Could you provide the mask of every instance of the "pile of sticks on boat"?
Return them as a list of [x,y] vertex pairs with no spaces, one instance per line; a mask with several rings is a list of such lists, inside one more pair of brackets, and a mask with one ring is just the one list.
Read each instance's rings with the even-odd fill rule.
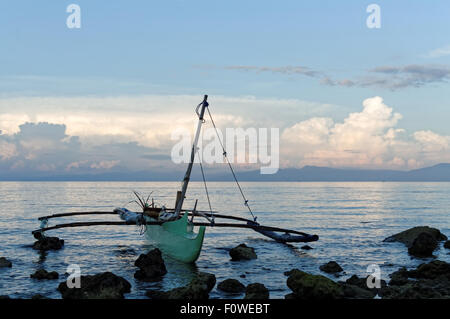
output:
[[[310,235],[303,232],[275,227],[261,225],[251,220],[235,216],[224,215],[203,211],[195,211],[195,212],[184,210],[190,216],[208,217],[222,219],[226,219],[240,221],[246,223],[218,223],[214,221],[212,222],[192,222],[192,225],[197,226],[220,227],[246,228],[251,229],[280,242],[303,242],[318,241],[318,235]],[[86,222],[76,222],[60,224],[53,226],[41,228],[33,231],[32,234],[41,233],[46,231],[64,228],[94,226],[107,226],[136,225],[136,221],[90,221]],[[117,212],[111,211],[90,211],[88,212],[72,212],[55,214],[41,217],[37,219],[41,221],[46,221],[53,218],[73,216],[92,215],[117,215]],[[143,225],[161,225],[165,222],[159,221],[149,221],[143,220]],[[281,235],[276,233],[284,233]]]

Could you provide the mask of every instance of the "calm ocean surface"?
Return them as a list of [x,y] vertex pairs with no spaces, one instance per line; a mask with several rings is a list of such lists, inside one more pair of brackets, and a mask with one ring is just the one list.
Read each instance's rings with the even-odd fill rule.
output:
[[[300,249],[301,244],[285,245],[274,242],[250,230],[218,228],[208,228],[202,252],[195,265],[186,265],[165,257],[168,273],[160,283],[141,283],[132,278],[136,268],[133,264],[137,257],[152,247],[134,226],[114,226],[74,228],[52,231],[47,234],[65,239],[64,249],[42,254],[30,248],[34,240],[30,232],[39,227],[38,216],[71,211],[110,210],[133,199],[131,191],[136,190],[143,194],[152,192],[157,203],[172,207],[180,183],[174,182],[0,182],[0,256],[5,256],[13,262],[13,267],[0,269],[0,295],[8,295],[13,298],[28,298],[37,293],[53,298],[61,298],[56,285],[65,279],[68,264],[79,264],[83,275],[110,271],[127,279],[133,286],[126,298],[145,298],[145,291],[149,289],[166,290],[186,284],[199,271],[214,273],[219,281],[234,277],[245,284],[260,282],[268,287],[272,298],[282,298],[289,292],[283,272],[295,268],[318,274],[320,265],[331,260],[338,261],[346,273],[339,278],[343,280],[354,274],[366,275],[367,265],[378,264],[381,268],[383,279],[401,266],[412,267],[430,260],[410,258],[403,243],[382,243],[385,237],[414,226],[425,225],[438,228],[450,238],[450,183],[393,183],[389,182],[311,183],[241,183],[260,224],[296,229],[319,235],[321,240],[309,244],[314,250],[305,251]],[[249,218],[235,184],[226,182],[209,183],[213,210]],[[243,242],[256,249],[258,258],[252,261],[230,262],[229,249]],[[192,182],[190,186],[185,207],[192,208],[195,198],[199,198],[199,209],[208,209],[202,183]],[[30,274],[41,268],[59,272],[60,280],[40,281],[30,279]],[[116,217],[106,215],[94,217],[72,217],[50,220],[50,224],[86,220],[120,220]],[[242,298],[243,295],[226,295],[215,288],[211,293],[211,298]],[[449,252],[441,246],[434,254],[440,259],[450,262]],[[247,278],[240,278],[243,273]]]

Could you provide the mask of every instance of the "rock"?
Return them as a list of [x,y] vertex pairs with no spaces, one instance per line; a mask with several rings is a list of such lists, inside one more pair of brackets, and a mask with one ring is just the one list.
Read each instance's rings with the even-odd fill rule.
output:
[[408,249],[408,253],[414,256],[419,257],[427,257],[432,256],[433,251],[437,248],[438,244],[437,240],[431,235],[429,233],[423,232],[418,235],[414,240],[412,244]]
[[39,299],[51,299],[47,297],[40,294],[36,294],[34,295],[30,298],[35,300]]
[[401,286],[395,286],[389,287],[383,290],[383,299],[434,299],[438,298],[440,299],[444,297],[436,290],[431,287],[424,286],[424,285],[418,282],[411,282]]
[[415,239],[422,233],[427,233],[433,237],[436,241],[440,241],[447,240],[447,237],[443,234],[437,229],[426,226],[417,226],[407,230],[391,236],[383,240],[385,242],[400,242],[404,243],[407,247],[411,247]]
[[343,293],[345,298],[350,299],[372,299],[375,297],[376,293],[373,291],[349,284],[342,284]]
[[141,268],[135,272],[134,277],[139,280],[144,281],[151,281],[160,280],[162,276],[166,274],[167,272],[164,261],[162,258],[160,250],[156,248],[150,251],[146,254],[141,254],[135,262],[135,266]]
[[327,273],[335,273],[342,272],[343,270],[341,266],[337,263],[335,261],[331,261],[319,267],[320,269],[321,270]]
[[[426,299],[433,298],[446,299],[450,298],[450,264],[439,260],[436,260],[429,263],[419,265],[416,269],[408,271],[404,268],[401,269],[391,275],[392,279],[399,277],[400,279],[400,284],[396,281],[390,282],[390,286],[384,289],[382,294],[383,298],[394,299]],[[414,278],[414,280],[408,280],[408,278]]]
[[81,276],[80,279],[81,283],[80,288],[68,288],[66,282],[61,282],[58,287],[63,299],[120,299],[124,298],[123,294],[130,292],[131,284],[126,280],[110,272],[105,272],[94,275]]
[[[371,292],[374,296],[378,293],[385,287],[387,286],[386,281],[382,280],[380,280],[380,288],[369,288],[367,284],[368,279],[370,275],[364,278],[361,278],[355,275],[354,275],[345,281],[346,285],[347,284],[356,286],[360,288],[365,289]],[[369,279],[372,283],[374,279],[373,277]]]
[[31,278],[39,280],[49,280],[58,279],[59,277],[59,275],[56,271],[48,272],[44,269],[39,269],[34,273],[30,275]]
[[62,240],[57,237],[45,237],[41,235],[36,235],[41,233],[37,233],[36,232],[35,236],[38,240],[33,244],[32,248],[36,250],[44,251],[51,250],[58,250],[62,248],[64,244],[64,240]]
[[450,240],[448,240],[444,243],[443,247],[449,249],[450,249]]
[[292,290],[294,294],[296,299],[339,299],[343,297],[343,290],[341,286],[337,283],[326,277],[319,275],[314,275],[301,271],[297,269],[288,272],[287,286]]
[[12,299],[7,295],[0,295],[0,300],[5,299],[3,300],[8,299]]
[[265,299],[269,299],[269,291],[263,284],[257,283],[252,283],[254,284],[249,284],[246,288],[245,295],[244,299],[260,299],[258,300]]
[[406,268],[404,266],[397,271],[393,273],[390,275],[391,279],[389,282],[389,285],[392,286],[400,286],[408,283],[408,272]]
[[227,279],[219,283],[217,288],[225,292],[232,293],[240,293],[244,291],[245,291],[246,288],[242,283],[235,279]]
[[446,262],[438,260],[434,260],[426,264],[422,264],[418,266],[416,270],[408,271],[408,276],[412,278],[421,279],[432,279],[432,280],[445,278],[450,281],[450,264]]
[[7,259],[4,257],[0,257],[0,268],[1,268],[10,267],[8,268],[12,267],[12,262]]
[[246,278],[246,275],[244,274],[242,274],[238,277],[242,278]]
[[155,299],[175,299],[194,300],[209,299],[209,293],[215,285],[216,281],[215,275],[201,272],[187,286],[177,288],[170,290],[166,292],[152,291],[147,291],[146,294],[149,297]]
[[305,250],[309,250],[313,249],[313,248],[307,245],[303,245],[305,246],[301,246],[301,249]]
[[249,247],[245,244],[241,244],[236,247],[231,249],[229,253],[233,261],[242,260],[248,260],[255,259],[258,257],[257,256],[254,249],[255,248]]

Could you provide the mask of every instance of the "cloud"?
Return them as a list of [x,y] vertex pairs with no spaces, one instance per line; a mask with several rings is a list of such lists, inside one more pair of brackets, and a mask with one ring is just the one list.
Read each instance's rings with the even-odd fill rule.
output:
[[316,77],[322,74],[321,72],[315,71],[308,67],[302,66],[283,66],[279,67],[259,66],[253,66],[238,65],[234,66],[228,66],[224,68],[228,70],[249,71],[260,73],[266,72],[277,73],[287,75],[292,75],[297,74],[304,75],[310,77]]
[[295,166],[314,165],[342,167],[383,168],[414,168],[421,166],[434,164],[438,161],[450,161],[449,138],[430,131],[420,131],[413,133],[413,138],[408,138],[403,129],[397,127],[399,120],[403,117],[398,113],[394,112],[392,108],[386,105],[381,97],[374,97],[363,100],[363,111],[351,113],[341,122],[335,123],[331,118],[313,118],[298,123],[284,130],[282,134],[281,147],[285,165]]
[[257,66],[229,66],[225,69],[261,73],[266,72],[277,73],[287,75],[296,75],[298,74],[320,79],[319,84],[330,86],[353,87],[374,87],[395,90],[410,87],[421,87],[430,84],[447,82],[450,78],[450,67],[445,65],[424,65],[412,64],[404,66],[381,66],[370,69],[369,72],[358,78],[350,79],[351,78],[336,79],[322,71],[317,71],[305,66],[285,66],[279,67]]
[[[3,174],[9,173],[24,176],[36,174],[95,174],[99,172],[121,172],[151,170],[174,172],[183,171],[184,165],[174,165],[170,159],[171,148],[177,142],[171,139],[172,130],[182,128],[193,132],[196,119],[193,107],[185,106],[198,104],[198,97],[145,97],[94,98],[48,98],[0,99],[0,106],[5,112],[0,115],[0,129],[4,132],[0,136],[0,169]],[[346,166],[373,168],[412,168],[450,161],[450,138],[431,131],[416,131],[409,135],[398,125],[402,116],[384,103],[382,97],[375,97],[364,100],[362,111],[349,113],[344,120],[337,122],[328,116],[331,106],[296,100],[258,99],[251,97],[216,97],[210,107],[228,111],[225,113],[213,113],[220,128],[279,127],[281,134],[280,160],[283,167],[318,165],[339,167]],[[205,127],[211,127],[208,120]]]
[[395,90],[410,87],[421,87],[430,84],[447,82],[450,78],[450,67],[443,65],[415,65],[397,66],[380,66],[369,70],[370,74],[364,76],[357,79],[334,80],[328,77],[322,79],[321,83],[326,85],[350,87],[354,86],[361,87],[375,87]]
[[446,56],[450,55],[450,45],[448,45],[443,47],[435,49],[429,52],[425,55],[425,57],[432,58],[437,58]]

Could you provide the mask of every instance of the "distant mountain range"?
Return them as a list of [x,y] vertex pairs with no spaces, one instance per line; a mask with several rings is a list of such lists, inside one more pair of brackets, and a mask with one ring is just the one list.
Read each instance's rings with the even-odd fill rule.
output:
[[[240,172],[238,175],[239,180],[246,181],[337,181],[397,181],[401,182],[414,181],[450,181],[450,163],[444,163],[429,167],[407,171],[391,170],[346,169],[342,169],[325,167],[310,166],[306,166],[300,169],[292,168],[280,169],[277,174],[269,175],[260,175],[259,170],[255,171]],[[231,180],[231,178],[223,176],[217,176],[216,180]]]
[[[443,181],[450,182],[450,163],[444,163],[429,167],[407,171],[391,170],[345,169],[311,166],[306,166],[300,169],[292,168],[280,169],[276,174],[270,175],[261,175],[259,170],[249,171],[237,171],[236,174],[240,181],[273,182],[278,181],[290,182],[331,181],[391,181],[406,182],[410,181],[425,182],[439,182]],[[150,171],[128,172],[106,172],[98,174],[58,175],[32,175],[22,176],[4,175],[0,174],[0,181],[181,181],[184,175],[183,170],[177,171]],[[232,181],[232,175],[222,169],[213,170],[209,168],[206,172],[208,181]],[[198,169],[192,173],[191,181],[197,181],[203,180]]]

